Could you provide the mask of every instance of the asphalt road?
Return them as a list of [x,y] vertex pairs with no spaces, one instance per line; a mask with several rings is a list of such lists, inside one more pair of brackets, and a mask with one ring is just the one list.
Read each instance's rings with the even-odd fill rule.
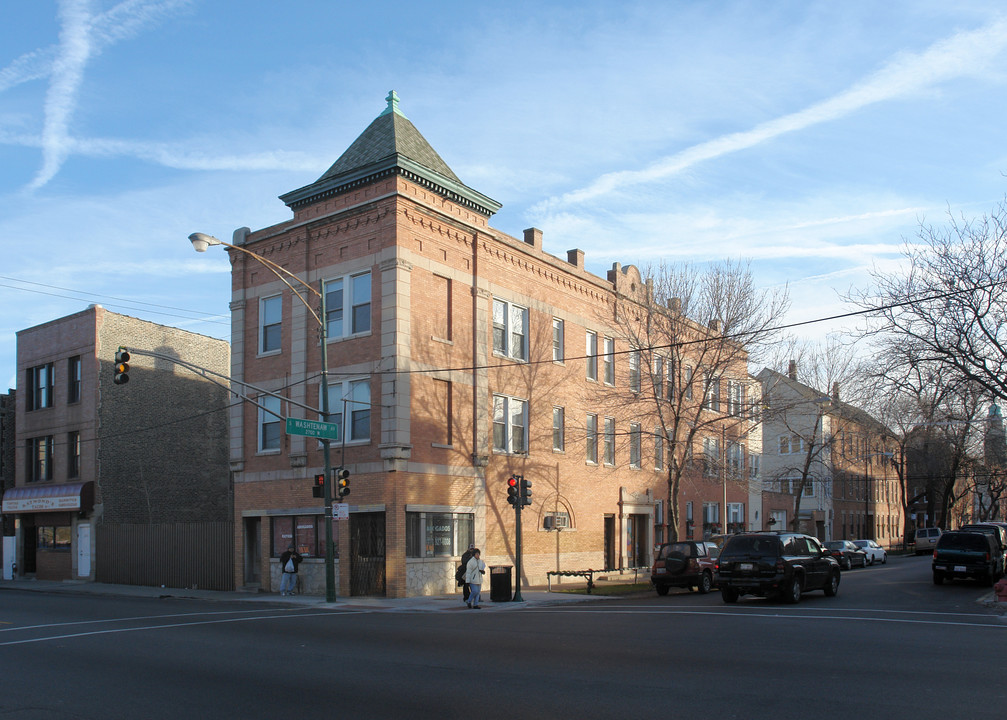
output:
[[453,610],[438,612],[355,611],[197,600],[131,598],[10,591],[0,592],[0,718],[69,718],[617,718],[664,717],[769,718],[975,718],[995,713],[1007,696],[1001,681],[1007,618],[977,601],[990,589],[964,582],[932,586],[928,557],[898,559],[886,565],[844,572],[837,598],[811,592],[795,607],[750,597],[726,606],[717,592],[703,596],[686,591],[569,605],[529,607],[507,612]]

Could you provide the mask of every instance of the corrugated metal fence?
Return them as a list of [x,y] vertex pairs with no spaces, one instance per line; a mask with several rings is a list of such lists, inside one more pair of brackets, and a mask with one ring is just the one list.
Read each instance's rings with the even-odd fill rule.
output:
[[229,522],[202,522],[198,523],[171,523],[144,525],[110,525],[102,523],[97,526],[96,545],[96,581],[105,583],[217,590],[233,590],[233,524]]

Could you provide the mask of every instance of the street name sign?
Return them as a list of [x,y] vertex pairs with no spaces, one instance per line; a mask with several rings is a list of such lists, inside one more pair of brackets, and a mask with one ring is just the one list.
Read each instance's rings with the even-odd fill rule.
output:
[[334,440],[339,440],[338,433],[339,426],[335,423],[294,418],[286,418],[286,434],[291,435],[296,435]]

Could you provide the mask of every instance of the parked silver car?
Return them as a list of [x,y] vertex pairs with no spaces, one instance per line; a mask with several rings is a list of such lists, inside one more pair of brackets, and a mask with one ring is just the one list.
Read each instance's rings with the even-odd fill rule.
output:
[[869,566],[879,562],[884,565],[887,561],[887,551],[875,541],[870,539],[862,539],[860,540],[854,540],[853,543],[865,552],[867,556],[867,562]]

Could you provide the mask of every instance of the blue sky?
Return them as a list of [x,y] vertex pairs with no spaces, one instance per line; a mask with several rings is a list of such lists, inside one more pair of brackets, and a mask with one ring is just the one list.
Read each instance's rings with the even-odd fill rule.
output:
[[[236,226],[263,227],[291,217],[276,196],[314,181],[384,108],[387,91],[398,91],[401,109],[466,184],[504,204],[491,225],[518,238],[527,226],[543,229],[545,250],[561,257],[574,246],[585,250],[588,269],[602,276],[611,265],[749,258],[761,286],[790,285],[794,323],[844,312],[838,293],[867,284],[870,267],[893,268],[921,219],[942,223],[948,210],[971,216],[989,211],[1007,192],[1007,11],[1001,2],[574,2],[440,3],[220,0],[40,0],[0,4],[0,387],[15,385],[15,331],[100,303],[112,310],[226,339],[228,335],[229,266],[223,253],[194,254],[186,236],[196,230],[227,239]],[[815,337],[838,325],[811,325],[802,332]]]

